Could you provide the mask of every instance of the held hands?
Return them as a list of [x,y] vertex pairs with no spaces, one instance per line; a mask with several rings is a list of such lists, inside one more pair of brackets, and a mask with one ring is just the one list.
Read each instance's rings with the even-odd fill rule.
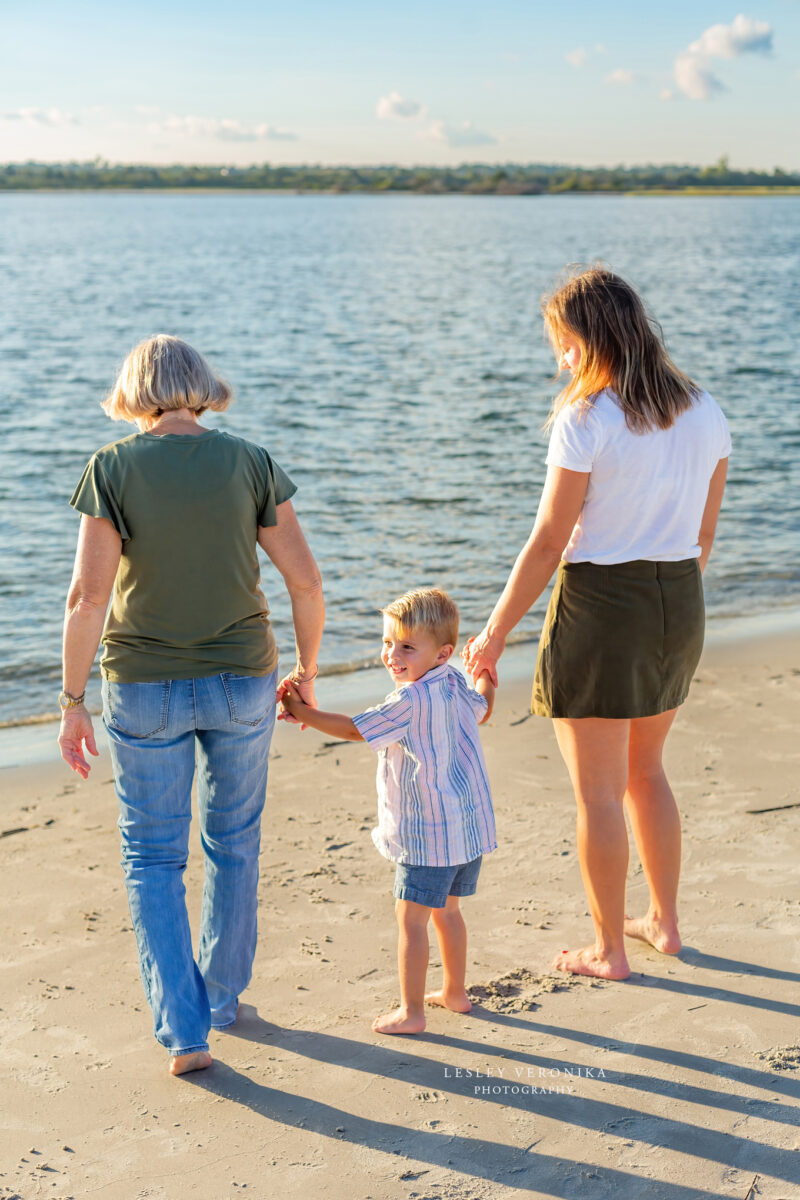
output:
[[277,719],[300,725],[302,731],[308,727],[302,721],[303,710],[307,708],[317,708],[318,704],[315,696],[313,680],[303,683],[297,683],[290,674],[280,682],[277,689],[277,699],[280,704],[280,709]]
[[84,755],[84,745],[90,755],[100,756],[97,748],[91,718],[85,707],[81,705],[63,711],[58,743],[62,757],[66,763],[84,779],[88,777],[91,767]]
[[475,684],[483,672],[487,672],[494,686],[498,687],[497,663],[505,648],[505,638],[490,634],[485,626],[478,635],[469,639],[463,648],[461,656],[467,670]]

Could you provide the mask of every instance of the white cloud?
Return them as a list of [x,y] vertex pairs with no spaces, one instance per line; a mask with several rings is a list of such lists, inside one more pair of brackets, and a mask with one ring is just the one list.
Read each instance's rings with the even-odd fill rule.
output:
[[[468,120],[461,123],[451,124],[441,119],[434,119],[418,130],[418,136],[454,147],[464,147],[495,144],[497,140],[493,135],[476,127],[474,123]],[[417,101],[404,97],[395,90],[379,100],[376,107],[376,117],[381,120],[418,121],[428,121],[429,113],[428,107]],[[484,86],[494,86],[492,81],[487,81]]]
[[451,125],[442,120],[436,120],[431,123],[426,132],[426,136],[430,139],[444,143],[452,147],[465,147],[494,144],[498,141],[493,135],[479,129],[469,120],[457,125]]
[[671,101],[675,99],[675,95],[674,90],[667,88],[661,90],[660,95],[660,99],[663,101]]
[[267,140],[296,140],[296,135],[276,128],[266,123],[248,125],[235,119],[201,117],[192,115],[182,116],[172,115],[150,125],[150,132],[157,135],[176,134],[191,137],[202,137],[231,142],[253,142]]
[[609,84],[620,86],[629,86],[636,83],[636,74],[631,70],[619,68],[614,70],[606,76],[604,81]]
[[772,30],[769,24],[738,14],[730,26],[719,24],[710,27],[694,42],[688,48],[690,53],[708,57],[733,58],[748,52],[769,52],[772,48]]
[[601,43],[597,43],[589,50],[582,46],[576,48],[568,52],[564,56],[566,61],[572,66],[577,69],[582,68],[590,58],[596,55],[601,55],[606,53],[606,47]]
[[379,98],[376,108],[376,114],[379,119],[386,120],[404,120],[416,118],[424,115],[424,108],[420,103],[412,99],[404,98],[398,91],[393,91],[387,96]]
[[686,50],[677,56],[674,66],[674,78],[678,89],[683,95],[692,100],[708,100],[713,93],[724,90],[724,86],[714,73],[707,61]]
[[692,100],[702,101],[710,99],[713,94],[724,89],[724,85],[714,72],[711,64],[713,59],[733,59],[747,53],[769,53],[772,48],[773,31],[769,24],[738,14],[730,25],[717,24],[709,27],[701,35],[676,57],[674,65],[674,77],[678,89],[683,95]]
[[27,107],[0,114],[1,119],[7,121],[20,121],[26,124],[42,127],[60,127],[78,124],[78,118],[72,114],[66,113],[56,108],[45,109],[36,107]]
[[576,69],[582,68],[589,56],[589,52],[584,47],[580,47],[565,53],[565,60]]

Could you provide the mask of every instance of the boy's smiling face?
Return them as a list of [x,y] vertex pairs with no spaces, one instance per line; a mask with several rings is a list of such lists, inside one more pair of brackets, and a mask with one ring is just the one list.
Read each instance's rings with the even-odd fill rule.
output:
[[391,617],[384,616],[382,660],[397,686],[417,681],[431,670],[444,664],[452,655],[454,647],[448,644],[441,645],[432,632],[426,628],[404,629]]

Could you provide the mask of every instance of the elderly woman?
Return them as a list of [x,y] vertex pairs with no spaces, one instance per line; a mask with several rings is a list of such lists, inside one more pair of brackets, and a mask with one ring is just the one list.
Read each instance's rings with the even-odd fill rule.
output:
[[[724,489],[730,441],[726,419],[713,399],[673,364],[636,291],[605,268],[592,268],[573,277],[543,303],[544,320],[560,368],[571,376],[554,409],[546,480],[534,528],[483,631],[465,647],[465,659],[474,679],[487,669],[496,684],[496,667],[508,635],[559,569],[540,641],[531,711],[554,719],[555,735],[575,792],[579,861],[595,931],[594,944],[559,954],[553,966],[564,971],[620,980],[630,974],[623,935],[644,939],[664,954],[680,951],[677,906],[681,845],[680,815],[661,761],[664,745],[679,706],[685,700],[702,648],[704,632],[702,573],[711,550]],[[651,896],[647,914],[634,920],[624,918],[628,843],[623,807],[627,808]]]
[[[250,980],[255,950],[260,821],[265,799],[269,747],[275,719],[278,655],[259,578],[258,544],[282,575],[291,600],[298,656],[292,677],[311,704],[324,612],[320,575],[292,508],[293,482],[262,447],[198,423],[204,411],[227,409],[233,394],[194,349],[175,338],[159,334],[132,350],[104,407],[110,418],[136,422],[139,432],[98,450],[87,466],[70,503],[82,514],[75,567],[66,605],[60,746],[63,759],[85,779],[91,769],[84,753],[97,754],[91,719],[84,703],[85,688],[102,633],[103,720],[108,733],[120,811],[123,866],[145,993],[153,1013],[155,1037],[169,1052],[173,1075],[210,1065],[209,1028],[223,1029],[235,1022],[239,996]],[[193,955],[183,881],[188,851],[192,785],[195,774],[205,873],[198,955]]]

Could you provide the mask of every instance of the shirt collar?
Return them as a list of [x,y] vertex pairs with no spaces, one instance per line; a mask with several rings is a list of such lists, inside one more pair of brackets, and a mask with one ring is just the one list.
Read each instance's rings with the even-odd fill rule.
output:
[[438,667],[432,669],[419,679],[413,682],[416,684],[426,684],[429,682],[434,682],[453,669],[448,661]]

